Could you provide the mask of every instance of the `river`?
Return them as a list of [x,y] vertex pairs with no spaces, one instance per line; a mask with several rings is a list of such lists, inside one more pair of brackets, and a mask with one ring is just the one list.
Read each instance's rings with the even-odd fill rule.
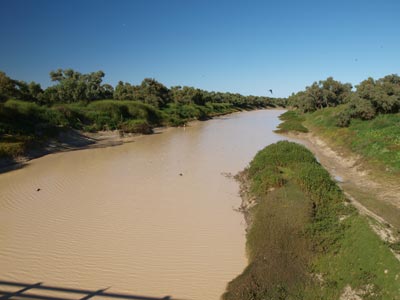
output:
[[170,128],[158,134],[138,137],[134,142],[114,147],[91,149],[52,154],[29,162],[26,167],[0,175],[0,279],[31,283],[40,282],[59,286],[94,289],[109,287],[111,291],[158,297],[167,295],[185,299],[219,299],[229,281],[242,272],[247,263],[245,252],[245,226],[243,216],[233,209],[239,207],[238,184],[224,173],[235,174],[246,166],[259,149],[283,138],[272,132],[279,123],[278,117],[283,110],[260,110],[229,115],[204,122],[199,122],[185,128]]

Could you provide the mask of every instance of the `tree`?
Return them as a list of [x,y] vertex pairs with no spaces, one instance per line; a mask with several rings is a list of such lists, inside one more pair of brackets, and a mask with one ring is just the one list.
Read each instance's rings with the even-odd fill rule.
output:
[[146,78],[142,81],[141,85],[136,87],[136,95],[135,99],[155,106],[159,108],[164,107],[172,101],[170,96],[169,89],[154,79],[150,78]]
[[0,101],[4,101],[10,98],[13,98],[27,101],[38,102],[40,95],[43,91],[40,85],[34,82],[27,84],[26,82],[12,79],[5,74],[4,72],[0,72]]
[[103,86],[101,85],[103,77],[106,75],[103,71],[98,71],[96,72],[95,72],[83,75],[82,78],[85,81],[86,85],[85,94],[85,98],[88,100],[98,100],[103,98]]
[[400,108],[400,78],[397,74],[392,74],[380,79],[376,80],[369,78],[360,83],[357,87],[356,93],[359,98],[370,102],[373,106],[377,112],[384,113],[394,113],[399,112]]
[[0,102],[2,102],[10,98],[15,96],[17,91],[15,85],[15,81],[8,77],[5,73],[0,71]]
[[319,81],[319,86],[322,91],[322,96],[324,104],[324,107],[332,106],[336,106],[345,102],[347,98],[351,93],[352,85],[348,83],[343,84],[340,82],[335,80],[331,77],[329,77],[324,81]]
[[313,111],[326,107],[336,106],[346,102],[351,93],[352,86],[348,83],[344,84],[340,82],[335,80],[331,77],[328,77],[326,80],[315,82],[310,86],[306,87],[305,91],[298,92],[297,94],[292,94],[289,98],[289,102],[291,106],[297,107],[304,112],[308,112]]
[[117,100],[134,100],[135,98],[135,88],[131,84],[122,82],[120,80],[115,88],[113,95],[113,98]]
[[101,86],[101,98],[104,99],[111,99],[113,98],[114,90],[113,86],[109,84],[105,84]]
[[211,102],[212,100],[209,92],[204,91],[200,89],[197,89],[192,87],[184,86],[183,89],[180,85],[176,87],[172,87],[170,91],[170,98],[171,96],[173,102],[177,103],[186,104],[191,104],[193,103],[199,105],[205,105],[207,101],[208,102]]
[[57,82],[57,84],[49,88],[48,92],[44,91],[43,99],[52,102],[56,101],[69,103],[83,100],[84,101],[89,101],[103,99],[110,96],[113,88],[109,85],[106,86],[102,85],[102,81],[105,74],[103,71],[99,71],[86,74],[82,74],[71,69],[58,69],[58,70],[50,72],[50,77],[52,81]]

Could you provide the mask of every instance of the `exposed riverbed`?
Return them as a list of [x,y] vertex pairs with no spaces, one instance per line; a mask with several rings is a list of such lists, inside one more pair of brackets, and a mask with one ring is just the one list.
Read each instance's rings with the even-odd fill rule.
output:
[[280,122],[278,118],[283,110],[264,110],[235,114],[181,128],[171,128],[159,134],[138,137],[134,142],[114,147],[93,149],[54,154],[33,160],[24,168],[0,175],[0,279],[28,282],[44,282],[51,285],[96,289],[112,286],[110,290],[148,296],[170,296],[191,299],[219,299],[229,281],[242,272],[247,263],[245,253],[245,226],[243,215],[232,209],[239,207],[241,200],[238,194],[238,184],[223,173],[235,174],[246,166],[258,151],[267,145],[284,138],[272,132]]

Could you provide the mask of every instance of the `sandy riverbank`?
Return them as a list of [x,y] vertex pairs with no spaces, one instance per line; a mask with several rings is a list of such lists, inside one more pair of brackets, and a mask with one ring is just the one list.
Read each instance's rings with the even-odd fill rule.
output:
[[38,143],[31,149],[29,149],[25,155],[12,158],[0,158],[0,173],[2,173],[23,167],[28,162],[33,159],[41,157],[53,153],[71,151],[83,149],[109,147],[124,144],[122,143],[132,142],[140,135],[123,135],[118,131],[104,131],[95,133],[83,132],[71,129],[59,133],[59,135],[55,138],[50,139],[44,143]]

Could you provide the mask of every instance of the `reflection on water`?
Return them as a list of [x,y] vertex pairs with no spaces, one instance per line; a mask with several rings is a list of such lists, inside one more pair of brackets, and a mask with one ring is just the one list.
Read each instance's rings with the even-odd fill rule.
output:
[[139,137],[135,142],[115,147],[77,151],[50,155],[30,162],[27,167],[0,175],[0,279],[24,282],[44,282],[48,284],[93,289],[112,286],[110,290],[137,294],[157,296],[171,295],[178,298],[199,299],[218,299],[223,292],[227,283],[243,270],[246,264],[244,223],[242,215],[231,209],[239,206],[238,185],[221,174],[225,172],[236,173],[245,167],[259,149],[282,138],[271,132],[279,122],[278,117],[282,110],[247,112],[196,124],[190,127],[169,129],[161,134]]

